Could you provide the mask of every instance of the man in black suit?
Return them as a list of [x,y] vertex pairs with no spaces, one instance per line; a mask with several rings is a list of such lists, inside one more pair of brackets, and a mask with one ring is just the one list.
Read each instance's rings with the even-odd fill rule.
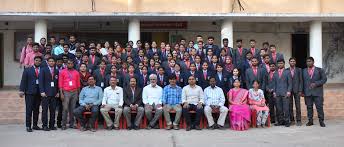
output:
[[[53,57],[49,57],[47,61],[48,61],[48,66],[41,69],[40,73],[39,74],[39,87],[40,93],[42,97],[42,116],[43,130],[45,131],[56,130],[56,127],[54,127],[55,123],[55,112],[57,100],[59,98],[58,87],[58,76],[59,70],[55,68],[55,60]],[[49,122],[49,129],[48,126],[48,109],[49,111],[49,117],[50,115]]]
[[308,57],[307,60],[307,68],[303,69],[302,76],[303,74],[303,93],[305,97],[305,102],[307,106],[307,115],[309,122],[305,126],[309,126],[313,125],[313,104],[314,102],[318,113],[319,123],[321,127],[325,127],[324,119],[323,102],[324,101],[323,94],[323,85],[327,82],[327,78],[325,73],[323,69],[318,67],[314,67],[314,58],[312,57]]
[[99,69],[97,69],[93,72],[93,76],[95,77],[96,82],[96,86],[98,86],[102,88],[104,90],[106,87],[106,62],[103,60],[102,60],[99,66]]
[[293,104],[295,100],[296,115],[296,119],[297,123],[296,124],[297,126],[301,126],[302,125],[301,120],[301,110],[300,97],[302,92],[303,86],[302,73],[302,69],[297,67],[296,66],[296,58],[293,57],[289,59],[289,61],[290,67],[286,69],[290,71],[292,82],[292,90],[290,98],[290,117],[291,123],[293,123],[295,122],[293,109]]
[[259,63],[257,58],[253,57],[251,60],[251,68],[247,69],[245,72],[245,80],[247,89],[253,88],[252,86],[254,81],[257,80],[261,83],[259,88],[263,90],[265,90],[265,82],[264,80],[266,73],[262,68],[258,66],[258,62]]
[[[144,110],[142,100],[142,89],[136,85],[137,81],[135,77],[131,77],[133,78],[130,78],[130,83],[128,87],[124,88],[123,97],[124,105],[123,114],[126,119],[128,128],[129,130],[133,129],[138,130],[139,128],[140,123],[144,114]],[[131,113],[132,111],[136,111],[137,112],[134,124],[134,127],[132,124],[131,117]]]
[[[42,57],[38,56],[34,57],[34,66],[27,68],[24,69],[20,85],[20,90],[19,95],[21,98],[25,95],[26,115],[26,131],[28,132],[32,132],[32,129],[37,130],[41,130],[41,128],[37,126],[38,119],[39,113],[39,108],[41,101],[41,97],[39,91],[39,78],[40,66],[42,61]],[[33,127],[31,129],[31,123],[33,123]],[[33,118],[32,120],[32,116],[33,114]]]

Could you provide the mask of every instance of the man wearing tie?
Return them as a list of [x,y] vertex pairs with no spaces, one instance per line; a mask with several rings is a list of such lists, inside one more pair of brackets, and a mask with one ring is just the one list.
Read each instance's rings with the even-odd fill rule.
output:
[[245,71],[245,75],[246,85],[247,89],[251,89],[252,88],[253,82],[254,80],[258,80],[260,84],[261,83],[259,88],[263,90],[264,90],[265,86],[265,80],[264,82],[265,74],[266,74],[265,71],[263,71],[261,67],[258,66],[258,59],[254,57],[251,60],[251,64],[252,64],[251,68],[250,68]]
[[102,60],[99,66],[99,69],[95,70],[93,73],[94,76],[96,81],[96,86],[101,87],[103,89],[105,89],[106,85],[106,69],[105,71],[106,66],[106,62],[103,60]]
[[318,113],[319,123],[321,127],[325,127],[324,119],[323,102],[324,101],[323,94],[323,85],[327,82],[327,78],[323,69],[318,67],[314,67],[314,58],[312,57],[308,57],[306,61],[307,61],[307,68],[303,69],[302,76],[303,74],[303,93],[305,97],[305,102],[307,106],[307,115],[309,122],[305,125],[309,126],[313,125],[313,104],[314,102]]
[[[19,95],[21,98],[25,95],[26,115],[26,131],[28,132],[32,132],[32,129],[37,130],[41,130],[41,128],[37,126],[39,112],[39,108],[41,100],[41,97],[39,91],[39,78],[40,66],[42,61],[42,57],[41,56],[37,56],[35,57],[34,58],[34,66],[27,68],[24,69],[20,85],[20,90]],[[32,122],[33,123],[33,127],[31,129],[31,127]],[[33,121],[32,118],[32,113],[33,115]]]
[[[144,109],[142,106],[142,89],[137,86],[137,81],[135,77],[131,77],[133,78],[130,78],[129,86],[127,87],[125,87],[123,97],[124,105],[123,114],[126,119],[127,125],[129,130],[133,129],[138,130],[143,116],[144,114]],[[131,113],[132,111],[136,111],[136,117],[134,123],[134,125],[132,125],[131,117]]]
[[[55,68],[55,60],[53,57],[49,57],[47,61],[48,61],[48,66],[41,69],[41,71],[39,74],[39,85],[40,93],[42,97],[42,116],[43,130],[46,131],[52,130],[56,130],[55,123],[55,112],[57,100],[59,98],[58,87],[58,76],[59,70]],[[49,117],[50,115],[49,122],[49,129],[48,126],[48,109],[49,111]]]

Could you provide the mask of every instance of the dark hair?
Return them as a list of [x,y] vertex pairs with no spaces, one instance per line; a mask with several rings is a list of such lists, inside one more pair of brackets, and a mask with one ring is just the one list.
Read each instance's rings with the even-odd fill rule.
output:
[[271,47],[275,48],[277,47],[273,44],[272,44],[268,47],[272,48]]
[[202,35],[198,35],[195,37],[202,37]]
[[314,58],[312,57],[307,57],[306,60],[310,60],[314,62]]
[[95,80],[97,79],[92,75],[91,74],[88,78],[88,81],[91,77]]
[[242,42],[242,39],[237,39],[236,42]]
[[43,58],[40,56],[36,56],[35,55],[34,60],[38,59],[39,58],[42,62]]
[[256,40],[252,39],[248,42],[256,42]]
[[270,57],[269,54],[265,54],[264,53],[263,58],[268,57]]
[[214,37],[213,36],[209,36],[208,39],[209,41],[209,39],[213,39],[214,41]]
[[46,60],[49,61],[51,59],[53,59],[55,62],[55,58],[51,57],[50,57]]
[[228,38],[225,38],[221,41],[229,41]]
[[79,67],[81,67],[81,65],[85,65],[87,69],[87,64],[83,63],[80,63]]
[[48,46],[52,47],[52,45],[50,44],[46,44],[46,48]]
[[62,47],[67,46],[69,47],[69,44],[66,43],[62,45],[64,46]]
[[268,66],[272,65],[276,65],[276,63],[272,62],[268,64],[270,65]]
[[171,80],[175,80],[176,79],[176,75],[174,74],[172,74],[168,76],[168,79]]
[[32,45],[35,46],[39,46],[39,43],[36,43],[36,42]]
[[282,62],[285,63],[285,60],[284,59],[281,59],[277,60],[277,64],[278,63]]
[[269,43],[267,42],[263,42],[263,45],[268,45],[269,47]]
[[76,49],[77,50],[74,52],[78,52],[82,53],[81,49]]
[[291,57],[289,60],[289,61],[294,60],[296,61],[296,58],[295,57]]
[[259,86],[260,82],[257,80],[253,80],[252,85],[256,82],[257,82]]

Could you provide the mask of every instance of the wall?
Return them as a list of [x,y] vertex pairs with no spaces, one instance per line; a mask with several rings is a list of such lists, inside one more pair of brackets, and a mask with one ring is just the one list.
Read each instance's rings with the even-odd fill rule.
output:
[[343,13],[344,9],[342,9],[344,2],[343,0],[271,0],[240,0],[241,3],[244,9],[240,10],[239,4],[237,0],[172,0],[126,0],[94,0],[94,5],[92,6],[92,0],[26,0],[1,0],[0,12],[90,12],[94,11],[99,12],[141,12],[184,13],[232,13],[230,12],[239,13],[243,12],[246,13]]

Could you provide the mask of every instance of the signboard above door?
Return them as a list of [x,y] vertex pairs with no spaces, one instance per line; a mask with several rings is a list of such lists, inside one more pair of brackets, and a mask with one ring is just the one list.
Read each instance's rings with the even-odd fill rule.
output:
[[140,23],[140,27],[143,29],[187,29],[187,21],[141,21]]

